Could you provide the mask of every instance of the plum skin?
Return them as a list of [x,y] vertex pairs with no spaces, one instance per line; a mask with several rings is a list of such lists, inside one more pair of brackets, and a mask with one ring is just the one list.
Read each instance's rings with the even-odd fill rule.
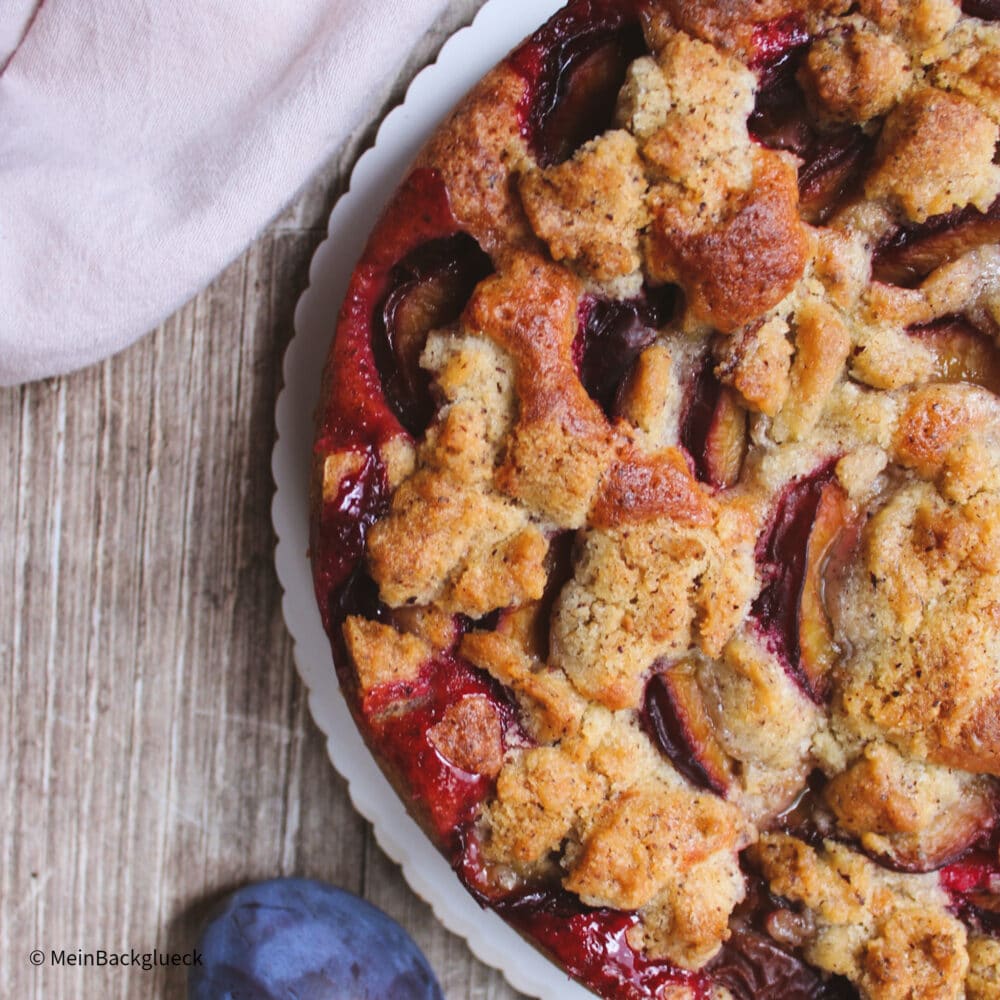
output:
[[372,905],[347,892],[311,879],[279,878],[246,886],[227,896],[204,929],[196,946],[204,964],[192,967],[188,985],[188,1000],[380,1000],[391,997],[401,1000],[443,1000],[443,993],[427,960],[401,926]]

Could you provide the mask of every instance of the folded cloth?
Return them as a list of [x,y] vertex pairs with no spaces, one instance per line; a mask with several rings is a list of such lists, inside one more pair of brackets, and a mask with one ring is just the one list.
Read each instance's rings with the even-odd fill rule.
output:
[[125,347],[169,315],[233,259],[362,120],[374,88],[385,82],[446,5],[444,0],[156,0],[16,0],[0,16],[0,356],[0,384],[11,384],[77,369]]

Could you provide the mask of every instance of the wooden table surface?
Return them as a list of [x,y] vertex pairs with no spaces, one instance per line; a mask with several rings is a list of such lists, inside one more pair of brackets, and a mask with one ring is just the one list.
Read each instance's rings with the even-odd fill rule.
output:
[[321,878],[362,895],[399,920],[428,955],[448,998],[508,1000],[520,996],[441,925],[375,844],[368,825],[355,813],[309,713],[281,612],[270,515],[275,405],[294,309],[331,208],[380,118],[453,29],[469,20],[483,0],[453,0],[447,20],[420,42],[397,80],[372,98],[371,118],[244,254],[162,326],[116,358],[72,375],[0,391],[0,433],[8,458],[0,467],[4,511],[0,545],[0,701],[4,722],[0,785],[4,862],[0,876],[0,997],[47,1000],[184,997],[183,971],[31,966],[32,949],[184,952],[192,946],[204,913],[223,893],[252,880],[290,874]]

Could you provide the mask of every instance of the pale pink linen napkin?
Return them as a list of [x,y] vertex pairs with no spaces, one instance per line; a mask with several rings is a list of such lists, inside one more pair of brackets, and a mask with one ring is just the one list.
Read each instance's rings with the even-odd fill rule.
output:
[[77,369],[127,346],[177,308],[234,258],[363,118],[375,89],[397,68],[447,0],[213,0],[0,0],[0,384],[11,384]]

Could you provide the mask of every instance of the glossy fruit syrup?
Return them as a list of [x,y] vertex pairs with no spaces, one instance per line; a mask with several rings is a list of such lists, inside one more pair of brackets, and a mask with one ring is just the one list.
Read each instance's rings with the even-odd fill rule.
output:
[[[362,709],[374,743],[396,773],[403,777],[413,802],[424,811],[445,850],[451,853],[459,848],[461,828],[473,820],[482,802],[492,789],[492,779],[465,771],[441,755],[428,736],[433,726],[441,720],[447,708],[470,696],[488,699],[500,719],[506,750],[511,744],[520,745],[528,741],[518,723],[516,709],[496,682],[464,661],[452,652],[438,656],[425,665],[417,681],[403,690],[399,685],[378,689],[377,700],[366,699]],[[394,711],[393,701],[405,700],[405,711]]]

